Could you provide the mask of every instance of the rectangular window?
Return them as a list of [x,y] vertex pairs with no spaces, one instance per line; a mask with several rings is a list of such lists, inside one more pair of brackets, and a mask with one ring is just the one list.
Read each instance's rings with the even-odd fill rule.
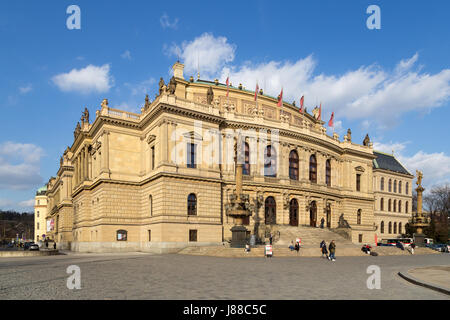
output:
[[39,230],[40,224],[39,226],[39,221],[37,224],[37,228],[35,229]]
[[151,242],[151,230],[148,230],[148,241]]
[[357,174],[356,177],[356,190],[359,191],[361,190],[361,174]]
[[192,242],[197,242],[197,230],[189,230],[189,241]]
[[362,243],[363,241],[363,234],[359,234],[359,243]]
[[155,146],[152,146],[151,149],[151,167],[153,171],[155,167]]
[[192,143],[188,143],[187,146],[187,167],[190,168],[196,168],[196,145]]

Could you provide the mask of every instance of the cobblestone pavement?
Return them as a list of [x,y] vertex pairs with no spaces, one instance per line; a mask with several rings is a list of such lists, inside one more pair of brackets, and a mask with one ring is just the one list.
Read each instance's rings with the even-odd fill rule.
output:
[[[428,266],[450,265],[450,254],[436,255],[359,257],[337,257],[337,261],[333,262],[320,258],[293,258],[285,257],[241,259],[170,254],[171,255],[155,255],[139,253],[127,254],[75,254],[45,257],[21,258],[0,258],[0,299],[195,299],[444,299],[449,300],[449,296],[407,282],[397,275],[398,271],[407,271],[413,268]],[[69,290],[66,285],[69,275],[65,271],[69,265],[78,265],[81,270],[81,290]],[[369,276],[366,272],[369,265],[378,265],[381,270],[381,289],[368,290],[366,283]]]

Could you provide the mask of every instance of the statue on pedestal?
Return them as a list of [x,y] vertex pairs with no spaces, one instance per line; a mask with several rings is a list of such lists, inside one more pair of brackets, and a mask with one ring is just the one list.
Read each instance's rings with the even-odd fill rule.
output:
[[169,93],[171,94],[175,94],[176,87],[177,83],[176,82],[175,77],[173,77],[170,79],[169,86]]

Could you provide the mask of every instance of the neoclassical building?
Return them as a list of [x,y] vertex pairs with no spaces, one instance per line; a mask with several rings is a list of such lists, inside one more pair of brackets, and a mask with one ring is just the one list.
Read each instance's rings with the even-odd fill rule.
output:
[[[327,135],[324,123],[316,114],[300,113],[298,107],[259,92],[255,102],[255,93],[244,89],[242,85],[229,87],[216,81],[184,79],[183,64],[176,62],[173,67],[173,76],[167,86],[161,78],[159,91],[153,102],[147,98],[139,114],[110,108],[105,98],[93,121],[89,121],[89,113],[86,109],[74,132],[74,140],[62,155],[57,175],[49,180],[47,187],[48,208],[47,219],[55,226],[49,235],[57,241],[59,247],[79,251],[99,251],[132,250],[166,252],[189,245],[205,245],[220,244],[231,237],[232,218],[226,215],[235,186],[235,156],[237,148],[243,148],[244,179],[243,192],[246,196],[253,215],[246,221],[248,232],[262,238],[276,226],[282,225],[318,227],[323,217],[326,228],[336,228],[344,219],[350,226],[350,236],[355,243],[362,242],[373,243],[377,233],[380,238],[380,223],[384,222],[385,233],[389,221],[405,224],[397,211],[386,212],[379,208],[381,197],[386,201],[397,201],[396,208],[404,209],[411,205],[411,177],[409,173],[392,171],[379,160],[382,154],[373,152],[372,144],[367,136],[362,145],[352,141],[350,131],[341,140],[337,134]],[[397,181],[397,193],[380,190],[380,178],[384,179],[386,189],[390,180]],[[243,137],[241,146],[236,145],[238,133]]]
[[377,227],[377,235],[378,239],[395,238],[405,232],[405,227],[411,218],[412,214],[412,185],[414,176],[409,173],[394,156],[380,152],[373,151],[377,158],[373,160],[373,165],[375,204],[375,220]]
[[34,240],[37,244],[38,241],[44,240],[47,232],[46,218],[47,218],[47,198],[46,194],[47,188],[44,186],[37,190],[35,197],[34,212],[35,217],[34,222]]

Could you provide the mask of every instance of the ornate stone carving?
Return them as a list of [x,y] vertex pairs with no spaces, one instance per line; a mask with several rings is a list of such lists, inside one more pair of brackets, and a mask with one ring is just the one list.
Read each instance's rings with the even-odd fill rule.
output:
[[149,108],[150,104],[149,98],[148,95],[148,93],[145,98],[144,110],[147,110]]
[[421,171],[417,170],[416,171],[417,180],[416,183],[419,187],[421,187],[421,183],[423,178],[423,173]]
[[370,139],[367,133],[363,141],[363,145],[365,146],[369,146],[370,142]]
[[159,83],[159,94],[161,95],[163,91],[163,88],[165,85],[163,78],[161,76]]
[[108,106],[108,99],[103,99],[101,105],[102,108],[107,108]]
[[170,80],[168,90],[169,88],[169,93],[171,94],[175,94],[176,86],[177,85],[174,75]]
[[348,222],[344,218],[344,214],[341,214],[339,218],[338,224],[338,228],[350,228],[350,226]]
[[89,112],[87,108],[86,106],[84,112],[82,112],[82,116],[81,119],[82,123],[86,123],[85,122],[89,124]]
[[211,85],[208,89],[207,94],[207,104],[212,104],[214,98],[214,94]]

